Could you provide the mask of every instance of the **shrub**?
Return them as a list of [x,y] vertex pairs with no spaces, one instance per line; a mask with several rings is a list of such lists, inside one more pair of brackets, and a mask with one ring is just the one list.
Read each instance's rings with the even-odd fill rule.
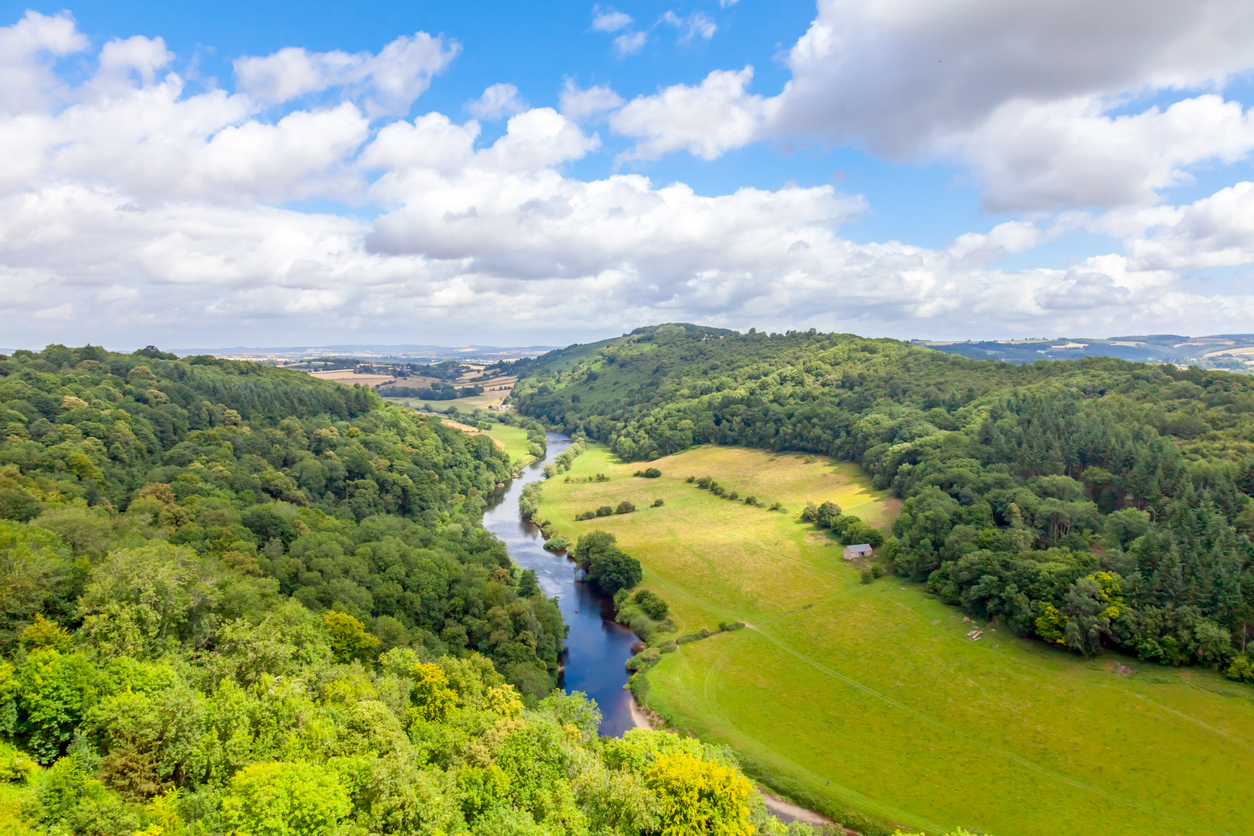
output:
[[818,511],[818,506],[813,503],[807,503],[806,508],[801,513],[799,518],[801,522],[814,522]]
[[553,551],[562,551],[570,548],[570,540],[564,536],[558,535],[546,541],[543,546],[546,550]]
[[594,511],[587,511],[585,512],[581,512],[575,516],[576,521],[582,521],[592,519],[596,517],[597,513]]
[[632,602],[638,605],[645,614],[655,621],[661,621],[668,613],[668,604],[658,595],[648,590],[640,590],[631,598]]
[[756,507],[759,503],[756,497],[751,495],[744,499],[744,503],[747,505]]
[[877,579],[883,576],[883,570],[879,564],[873,564],[871,568],[872,574],[874,579]]
[[614,509],[610,505],[605,505],[599,507],[594,514],[598,517],[610,516],[614,513]]
[[867,568],[863,568],[860,573],[860,580],[862,584],[869,584],[873,582],[875,578],[872,570]]
[[775,502],[771,504],[769,511],[777,511],[781,512],[785,510],[781,502]]
[[701,477],[696,480],[699,488],[704,489],[709,489],[712,483],[712,479],[706,475],[705,477]]
[[842,509],[835,503],[829,501],[821,504],[815,512],[814,521],[820,526],[826,528],[830,528],[834,520],[842,515]]
[[643,476],[646,478],[659,478],[662,474],[660,470],[656,468],[651,467],[643,470]]
[[661,651],[655,648],[647,648],[629,659],[626,664],[627,670],[634,672],[641,670],[655,663],[660,659]]
[[614,512],[617,514],[625,514],[633,512],[637,509],[634,504],[625,500],[620,502]]
[[689,476],[686,481],[687,483],[691,484],[695,482],[697,478],[693,476]]
[[738,492],[733,490],[733,491],[728,492],[725,496],[726,499],[734,501],[739,498]]
[[597,473],[594,478],[594,482],[608,482],[609,478],[606,474],[602,473]]
[[661,507],[665,505],[664,499],[660,498],[656,498],[653,502],[651,507]]
[[630,628],[634,634],[646,642],[653,631],[653,622],[645,615],[641,614],[632,619],[630,623]]

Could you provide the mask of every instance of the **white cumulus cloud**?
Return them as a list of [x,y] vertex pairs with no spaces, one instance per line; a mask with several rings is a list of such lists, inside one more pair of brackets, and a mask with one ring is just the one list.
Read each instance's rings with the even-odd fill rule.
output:
[[623,99],[608,86],[595,86],[581,90],[572,79],[567,79],[563,89],[560,94],[560,110],[562,114],[576,121],[586,119],[619,108],[623,103]]
[[515,114],[527,109],[527,103],[519,95],[518,88],[514,84],[498,83],[487,87],[480,98],[468,104],[467,109],[478,118],[488,120],[497,120],[509,115]]
[[[74,85],[55,73],[54,57],[89,48],[69,18],[28,15],[0,33],[0,72],[31,84],[0,93],[0,310],[11,344],[88,340],[116,345],[311,341],[324,334],[368,336],[370,341],[505,339],[551,340],[553,322],[577,323],[584,334],[614,332],[648,322],[688,320],[740,328],[820,328],[927,337],[1177,329],[1184,320],[1194,332],[1248,330],[1254,296],[1232,281],[1222,294],[1195,278],[1194,270],[1254,263],[1254,186],[1243,182],[1183,206],[1144,204],[1199,161],[1239,159],[1248,152],[1248,113],[1212,93],[1195,93],[1177,104],[1115,115],[1078,94],[1028,104],[1004,102],[973,121],[943,153],[973,153],[972,167],[1006,205],[1032,205],[1048,194],[1054,206],[1126,199],[1126,208],[1103,213],[1070,212],[1000,219],[933,249],[896,241],[856,243],[840,233],[869,209],[865,200],[827,185],[700,194],[684,183],[659,184],[636,172],[581,180],[572,165],[601,148],[592,117],[608,113],[609,130],[636,141],[628,156],[646,160],[682,150],[706,160],[756,139],[775,125],[772,100],[749,92],[753,68],[710,73],[699,85],[673,85],[625,103],[608,87],[564,87],[559,109],[529,108],[510,115],[504,134],[488,143],[474,118],[460,123],[438,111],[403,119],[380,115],[386,89],[411,102],[416,40],[403,38],[388,59],[392,74],[347,53],[275,52],[238,91],[190,91],[160,38],[115,39],[82,60],[96,74]],[[1081,229],[1119,239],[1111,250],[1064,268],[1007,269],[1006,260]],[[355,211],[298,211],[283,207],[296,200],[348,203]],[[312,97],[272,117],[268,105],[339,86],[345,95]],[[1113,179],[1149,190],[1121,192],[1098,176],[1121,165],[1141,167]],[[1004,149],[1039,142],[1022,160]]]
[[615,38],[613,42],[614,43],[615,51],[620,57],[637,54],[641,51],[647,42],[647,33],[642,31],[640,32],[632,32],[626,33]]
[[594,14],[592,28],[597,31],[608,32],[615,32],[628,26],[634,21],[629,15],[612,9],[603,11],[598,7],[594,7]]
[[300,48],[288,47],[268,56],[239,58],[234,63],[237,82],[241,90],[260,102],[271,105],[283,103],[306,94],[322,92],[331,88],[344,88],[346,94],[362,100],[364,108],[371,116],[403,114],[429,86],[432,77],[446,69],[460,50],[460,44],[419,32],[412,36],[402,36],[389,43],[377,54],[336,51],[312,53]]
[[697,37],[707,40],[711,39],[717,30],[717,25],[707,16],[700,12],[695,12],[687,16],[680,17],[673,10],[668,10],[661,16],[660,21],[680,30],[679,40],[681,44],[689,42]]
[[698,86],[674,85],[654,95],[638,97],[610,116],[610,127],[617,134],[639,138],[636,146],[623,155],[623,159],[656,159],[668,153],[684,150],[704,159],[714,159],[728,150],[743,146],[758,137],[761,127],[764,101],[761,96],[749,94],[746,89],[753,78],[753,67],[746,67],[739,71],[713,71]]

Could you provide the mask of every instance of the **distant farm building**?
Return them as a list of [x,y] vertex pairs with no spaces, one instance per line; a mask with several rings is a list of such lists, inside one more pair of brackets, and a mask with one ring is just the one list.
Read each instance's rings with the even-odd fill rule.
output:
[[873,554],[873,550],[871,546],[867,544],[847,545],[844,550],[844,560],[853,560],[866,558],[870,558]]
[[498,405],[492,405],[487,408],[490,410],[500,412],[509,412],[514,410],[514,406],[511,404],[500,404]]

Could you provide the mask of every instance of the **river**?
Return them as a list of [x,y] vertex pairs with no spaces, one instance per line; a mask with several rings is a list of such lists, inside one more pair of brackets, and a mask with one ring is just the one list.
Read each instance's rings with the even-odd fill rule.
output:
[[[545,551],[539,528],[520,517],[519,502],[523,486],[543,478],[543,461],[526,467],[518,479],[513,479],[504,492],[489,503],[483,519],[483,524],[506,544],[513,560],[524,569],[534,570],[546,595],[557,598],[560,610],[569,629],[562,661],[565,667],[564,678],[560,684],[566,691],[580,691],[594,699],[602,713],[600,734],[615,737],[633,727],[630,708],[631,694],[622,688],[629,677],[624,666],[632,654],[630,649],[636,638],[628,629],[614,622],[612,598],[595,593],[589,585],[575,581],[575,565],[569,558]],[[570,445],[570,437],[551,433],[547,437],[547,458],[554,458]]]

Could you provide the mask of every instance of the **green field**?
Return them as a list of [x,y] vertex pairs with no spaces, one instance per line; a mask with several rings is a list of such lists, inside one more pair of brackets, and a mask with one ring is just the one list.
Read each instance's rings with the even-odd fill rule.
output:
[[[682,633],[732,620],[748,621],[750,628],[681,646],[649,672],[649,705],[680,726],[734,747],[778,788],[827,808],[850,806],[887,820],[934,833],[960,824],[1003,836],[1054,836],[1058,834],[1247,834],[1254,831],[1245,783],[1254,771],[1254,691],[1205,670],[1160,668],[1113,655],[1086,661],[996,628],[964,622],[961,614],[892,576],[864,586],[829,537],[796,520],[806,501],[834,500],[849,513],[882,526],[892,520],[895,502],[870,489],[857,467],[814,457],[710,446],[655,461],[660,479],[631,478],[641,464],[621,465],[599,446],[577,458],[571,472],[547,482],[541,515],[568,536],[607,529],[644,565],[644,585],[668,599]],[[786,504],[789,514],[779,514],[718,498],[683,481],[706,474],[739,493]],[[575,513],[627,499],[641,509],[634,513],[574,523]],[[986,629],[979,643],[964,638],[975,625]],[[597,473],[610,475],[610,482],[575,482]]]
[[525,428],[501,424],[495,424],[486,433],[500,444],[510,457],[511,466],[517,470],[531,460],[528,450],[527,432]]

